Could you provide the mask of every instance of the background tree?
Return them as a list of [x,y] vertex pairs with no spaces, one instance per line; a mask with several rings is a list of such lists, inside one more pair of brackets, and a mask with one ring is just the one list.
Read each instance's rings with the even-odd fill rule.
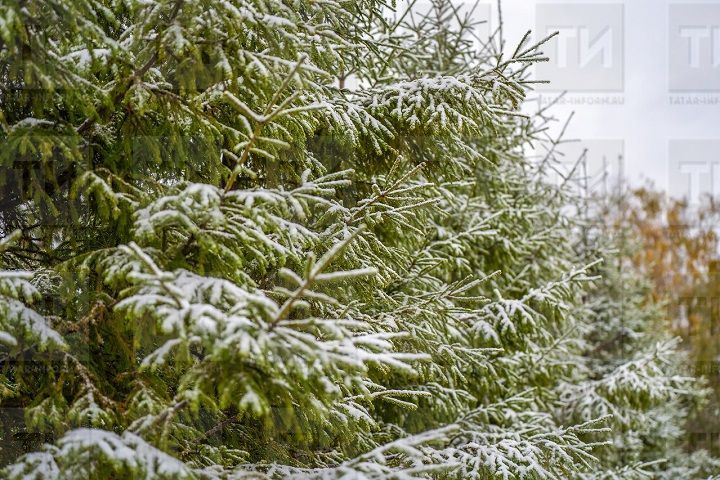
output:
[[613,231],[623,231],[637,244],[629,252],[629,261],[651,282],[652,288],[647,293],[653,300],[663,303],[667,309],[663,325],[682,338],[694,365],[695,372],[708,380],[713,392],[706,407],[689,425],[692,442],[717,454],[720,450],[718,414],[720,410],[720,373],[718,369],[720,354],[720,334],[718,304],[718,237],[717,226],[720,221],[720,210],[716,201],[710,196],[703,196],[699,205],[691,205],[684,199],[674,199],[650,187],[627,191],[622,198],[610,198],[608,214]]

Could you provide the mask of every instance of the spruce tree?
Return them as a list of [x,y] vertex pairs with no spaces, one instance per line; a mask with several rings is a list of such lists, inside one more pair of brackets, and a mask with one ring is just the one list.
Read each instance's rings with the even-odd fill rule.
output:
[[704,450],[693,450],[693,440],[686,430],[687,419],[707,401],[708,392],[702,379],[693,378],[694,370],[689,352],[681,344],[681,340],[670,335],[667,328],[668,306],[660,302],[652,290],[652,283],[634,261],[643,245],[627,204],[633,194],[620,183],[617,190],[604,198],[593,196],[586,199],[589,222],[583,225],[582,232],[586,253],[592,255],[603,254],[604,262],[597,267],[598,281],[588,290],[586,300],[577,313],[577,327],[582,336],[577,345],[579,367],[572,383],[561,386],[563,418],[581,418],[611,414],[612,444],[602,450],[596,451],[601,467],[581,477],[591,479],[630,479],[719,478],[720,462]]
[[583,334],[576,348],[580,355],[575,379],[560,387],[562,403],[560,417],[575,421],[600,415],[611,415],[612,444],[595,452],[601,467],[580,477],[588,479],[631,479],[718,478],[720,463],[703,450],[693,451],[692,439],[686,430],[687,419],[706,401],[707,392],[702,380],[693,377],[690,359],[682,347],[680,340],[669,335],[665,329],[666,308],[650,299],[649,282],[630,266],[627,240],[597,239],[605,243],[604,263],[597,273],[601,278],[589,292],[587,300],[578,314],[578,330]]
[[[560,479],[602,475],[621,463],[609,442],[625,402],[643,412],[665,399],[679,402],[692,388],[690,379],[675,379],[655,357],[639,365],[631,381],[618,382],[617,368],[635,368],[581,350],[592,334],[591,305],[599,252],[581,251],[577,222],[563,208],[577,200],[567,188],[546,181],[552,155],[536,164],[523,153],[544,136],[548,118],[520,112],[531,83],[529,67],[544,59],[528,34],[515,49],[506,50],[500,31],[478,43],[473,18],[446,0],[436,0],[427,14],[408,13],[385,19],[387,5],[377,2],[226,0],[9,0],[0,5],[2,140],[2,273],[0,277],[0,403],[3,408],[3,476],[12,479],[197,478],[445,478]],[[656,465],[667,450],[644,448],[651,440],[642,437],[641,469]],[[594,383],[607,384],[597,395],[577,396]],[[347,77],[357,78],[359,89],[345,89]]]

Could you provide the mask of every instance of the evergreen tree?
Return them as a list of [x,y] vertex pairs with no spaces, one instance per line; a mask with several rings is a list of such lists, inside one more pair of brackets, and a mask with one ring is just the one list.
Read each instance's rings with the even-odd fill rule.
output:
[[[673,344],[621,365],[602,349],[596,357],[582,350],[599,319],[613,311],[587,307],[590,290],[598,260],[577,248],[577,224],[562,207],[577,201],[566,188],[545,181],[550,158],[538,164],[527,160],[524,149],[541,138],[546,127],[544,112],[528,117],[519,111],[531,83],[527,67],[544,59],[527,37],[508,56],[499,31],[480,45],[472,38],[475,22],[446,0],[435,1],[429,14],[383,19],[384,4],[376,2],[241,0],[9,0],[0,5],[2,140],[2,273],[0,277],[0,400],[3,410],[4,475],[11,479],[202,478],[446,478],[559,479],[603,475],[623,461],[607,442],[611,427],[626,425],[625,406],[641,412],[693,392],[692,380],[673,376],[662,363]],[[639,470],[651,468],[669,450],[637,435]],[[678,464],[674,473],[684,478],[706,474]],[[343,88],[350,74],[363,86],[354,91]],[[639,304],[638,329],[649,313]]]
[[601,279],[588,293],[588,298],[577,316],[583,319],[577,325],[582,337],[578,344],[579,357],[575,380],[560,386],[562,404],[560,417],[575,421],[600,415],[611,415],[612,445],[595,452],[602,467],[580,477],[588,479],[633,479],[718,478],[720,463],[703,450],[692,451],[692,441],[685,429],[688,417],[706,400],[707,393],[702,382],[689,374],[693,371],[689,357],[679,346],[680,341],[665,332],[665,307],[650,300],[649,283],[631,266],[629,251],[635,248],[629,239],[615,238],[607,238],[608,229],[596,240],[604,244],[605,260],[598,272]]
[[600,280],[591,288],[578,316],[585,319],[577,324],[582,336],[579,346],[581,368],[576,371],[581,377],[562,387],[563,413],[571,418],[610,414],[614,441],[606,450],[597,452],[602,468],[582,477],[587,479],[700,478],[716,478],[720,470],[720,463],[703,450],[693,451],[694,444],[685,429],[688,417],[706,401],[708,392],[701,381],[688,374],[693,371],[690,355],[679,347],[680,339],[671,337],[666,327],[667,306],[657,300],[651,289],[652,283],[641,266],[632,261],[645,252],[643,242],[634,222],[635,211],[627,206],[634,193],[624,191],[622,184],[606,198],[588,198],[596,207],[590,217],[595,220],[583,228],[584,245],[593,244],[586,251],[592,255],[602,253],[605,260],[597,272]]

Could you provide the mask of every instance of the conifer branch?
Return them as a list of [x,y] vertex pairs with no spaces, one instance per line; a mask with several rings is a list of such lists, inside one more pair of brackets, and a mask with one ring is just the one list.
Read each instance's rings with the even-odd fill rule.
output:
[[232,105],[242,113],[248,115],[255,123],[253,130],[248,138],[242,151],[238,158],[224,189],[226,193],[232,190],[238,175],[240,173],[238,168],[245,165],[253,149],[265,126],[278,116],[293,112],[289,109],[284,108],[298,97],[298,93],[293,93],[286,98],[278,105],[276,105],[282,95],[296,75],[300,68],[307,59],[302,55],[275,92],[260,115],[255,114],[251,109],[229,92],[224,92],[225,97],[230,101]]
[[[87,118],[76,128],[76,132],[81,135],[85,133],[94,125],[99,121],[112,114],[115,108],[125,96],[130,89],[136,82],[141,80],[148,71],[156,65],[159,57],[159,51],[162,47],[161,40],[162,35],[158,34],[157,46],[153,52],[143,65],[134,70],[130,76],[123,82],[116,86],[110,94],[110,102],[105,103],[100,106],[95,115]],[[180,12],[185,0],[175,0],[165,25],[169,26],[173,23]]]

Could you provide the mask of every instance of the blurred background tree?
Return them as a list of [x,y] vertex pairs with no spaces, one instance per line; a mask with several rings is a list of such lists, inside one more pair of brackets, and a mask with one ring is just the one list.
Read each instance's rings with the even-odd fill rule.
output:
[[692,447],[708,449],[716,453],[720,451],[720,418],[720,284],[720,267],[718,227],[720,227],[720,201],[705,195],[696,206],[683,199],[675,199],[650,186],[612,194],[604,207],[609,226],[616,233],[629,232],[628,255],[630,261],[649,278],[655,288],[647,290],[653,301],[665,303],[667,310],[666,318],[672,332],[683,338],[697,374],[706,378],[712,391],[707,404],[690,422],[688,430]]

